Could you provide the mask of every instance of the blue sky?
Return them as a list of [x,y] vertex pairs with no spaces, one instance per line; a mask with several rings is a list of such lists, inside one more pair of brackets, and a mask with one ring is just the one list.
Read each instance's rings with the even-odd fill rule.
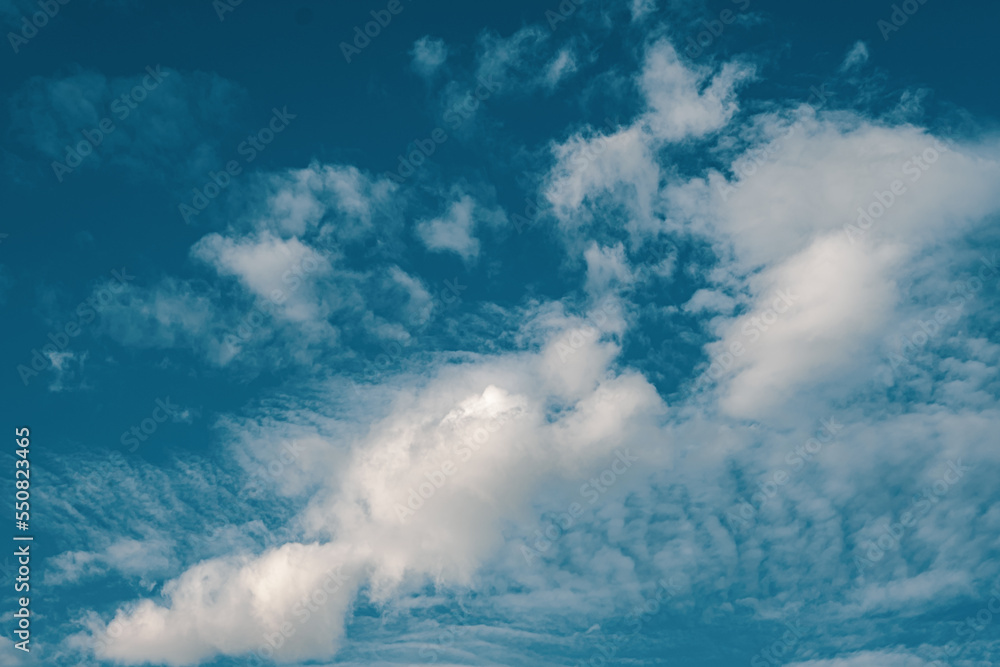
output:
[[[32,652],[14,649],[12,616],[5,616],[0,665],[793,665],[813,667],[909,667],[993,665],[1000,646],[998,324],[1000,177],[995,3],[908,3],[619,0],[484,4],[402,0],[368,3],[93,0],[0,0],[6,43],[0,75],[0,306],[5,313],[3,397],[8,424],[32,428]],[[4,614],[16,608],[11,557],[0,561]]]

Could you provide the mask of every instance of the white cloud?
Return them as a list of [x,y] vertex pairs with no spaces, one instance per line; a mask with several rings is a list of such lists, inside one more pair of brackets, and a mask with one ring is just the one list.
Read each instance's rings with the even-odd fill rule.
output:
[[[451,189],[445,213],[437,217],[418,221],[415,230],[423,243],[429,250],[454,252],[467,262],[479,256],[480,242],[476,235],[478,229],[496,228],[504,224],[507,219],[502,209],[485,205],[458,185]],[[487,190],[480,194],[491,197],[493,193]]]
[[866,44],[862,41],[857,41],[848,52],[843,62],[840,67],[840,71],[843,72],[858,68],[866,63],[869,57],[869,52]]
[[356,240],[371,232],[374,222],[385,226],[393,214],[393,195],[398,187],[390,180],[373,178],[353,166],[312,164],[308,167],[272,176],[268,184],[272,191],[266,209],[258,220],[258,228],[284,235],[302,236],[316,230],[325,219],[329,223],[317,231],[321,234],[333,234],[337,239]]
[[428,35],[415,41],[410,53],[412,58],[411,65],[416,72],[425,77],[433,75],[444,63],[448,54],[448,50],[443,40],[437,38],[433,38]]
[[500,94],[510,94],[514,92],[529,92],[545,82],[544,77],[539,75],[547,55],[544,48],[549,39],[549,32],[538,25],[527,25],[506,38],[492,32],[485,32],[479,37],[477,47],[477,63],[476,74],[478,79],[500,85]]
[[[876,361],[880,336],[901,324],[903,316],[897,282],[919,267],[908,263],[929,247],[963,233],[1000,206],[996,185],[1000,180],[1000,163],[960,144],[947,147],[918,128],[876,126],[844,113],[821,119],[806,114],[793,126],[778,123],[766,133],[773,137],[754,170],[731,184],[718,173],[680,185],[668,185],[665,193],[675,212],[683,211],[693,228],[713,241],[724,261],[719,270],[750,293],[757,304],[750,312],[721,325],[722,338],[707,349],[712,360],[722,361],[732,375],[720,384],[722,408],[747,417],[768,406],[786,405],[799,387],[861,375]],[[771,304],[778,289],[797,295],[797,303],[771,323],[754,320],[775,318]],[[735,358],[727,356],[734,345],[746,351]],[[857,169],[858,155],[863,156],[865,170]]]
[[586,290],[593,298],[600,298],[613,286],[624,287],[632,283],[633,277],[621,242],[612,247],[597,246],[596,242],[591,244],[584,253],[587,269]]
[[661,40],[648,48],[640,81],[640,86],[650,108],[644,119],[655,137],[673,142],[702,137],[725,126],[737,110],[735,91],[740,84],[753,76],[753,68],[735,63],[727,63],[713,77],[708,67],[689,68],[682,63],[674,47],[667,40]]
[[469,195],[463,195],[456,201],[450,203],[446,212],[442,217],[417,222],[416,230],[427,249],[441,251],[445,250],[454,252],[467,261],[479,255],[480,243],[473,235],[475,225],[474,212],[477,204]]
[[[336,651],[343,633],[343,617],[358,586],[368,580],[375,596],[384,596],[409,577],[467,584],[480,563],[502,544],[501,527],[509,520],[523,515],[540,482],[555,475],[572,478],[622,448],[649,457],[649,434],[664,406],[651,385],[635,372],[608,372],[618,349],[578,318],[540,313],[549,328],[539,350],[438,366],[429,380],[404,379],[378,391],[390,398],[385,415],[363,417],[372,426],[351,444],[348,464],[328,462],[327,480],[301,517],[305,538],[320,542],[290,543],[255,558],[227,558],[202,562],[165,586],[163,605],[148,600],[118,613],[111,625],[93,628],[106,647],[98,649],[99,657],[135,664],[151,660],[176,665],[194,664],[216,654],[237,655],[256,649],[287,620],[295,630],[294,639],[275,652],[281,661],[330,658]],[[300,625],[294,619],[297,603],[316,589],[325,573],[340,564],[351,581],[320,606],[320,610]],[[609,333],[617,329],[616,317],[604,317]],[[546,415],[558,406],[558,416]]]
[[577,67],[576,59],[572,50],[568,48],[564,48],[554,57],[546,67],[544,75],[545,86],[550,90],[554,90],[562,80],[576,71]]
[[647,137],[638,128],[621,129],[609,135],[600,134],[589,137],[576,135],[552,148],[557,163],[549,173],[545,194],[561,224],[567,230],[582,226],[590,220],[584,204],[606,203],[623,206],[630,215],[625,225],[628,230],[636,233],[649,227],[653,208],[659,189],[660,168],[654,159]]
[[253,559],[235,557],[204,561],[164,587],[163,594],[171,606],[165,607],[146,599],[129,611],[120,611],[104,630],[106,634],[97,644],[96,653],[101,659],[133,664],[154,661],[174,665],[193,665],[212,655],[255,652],[257,656],[287,662],[333,654],[343,634],[343,619],[357,585],[357,570],[349,553],[315,544],[287,544]]
[[255,296],[278,304],[279,312],[292,321],[312,320],[323,315],[324,311],[312,286],[317,279],[329,274],[333,268],[325,255],[295,239],[280,239],[266,232],[255,238],[230,239],[215,233],[201,239],[191,250],[193,256],[211,265],[222,275],[235,277]]
[[[919,127],[872,122],[853,113],[773,108],[734,128],[737,86],[752,74],[739,64],[691,69],[662,40],[649,47],[638,83],[647,105],[630,125],[575,133],[550,148],[556,161],[543,187],[563,235],[593,308],[586,316],[568,316],[562,302],[534,303],[514,313],[487,303],[497,322],[491,333],[516,349],[485,357],[463,349],[369,386],[324,385],[320,396],[234,422],[228,442],[254,460],[263,460],[286,435],[306,451],[274,488],[309,504],[288,523],[290,543],[259,555],[205,560],[168,584],[162,600],[119,610],[116,629],[95,623],[93,632],[109,642],[100,655],[132,664],[158,660],[180,665],[254,650],[276,633],[330,565],[342,564],[350,578],[278,651],[280,660],[331,659],[342,642],[344,616],[361,586],[376,603],[432,582],[442,588],[484,585],[499,615],[554,609],[552,617],[584,619],[595,634],[613,610],[639,594],[646,569],[685,580],[678,604],[689,617],[730,622],[736,604],[767,620],[801,612],[834,658],[801,663],[815,667],[924,664],[902,649],[860,652],[836,643],[845,627],[855,642],[882,641],[878,619],[851,626],[865,610],[903,610],[916,616],[943,596],[966,596],[997,570],[980,559],[994,546],[1000,515],[981,501],[999,463],[991,435],[1000,425],[994,399],[1000,348],[988,340],[990,304],[963,302],[962,326],[943,332],[921,350],[928,360],[894,388],[912,397],[904,409],[883,386],[871,387],[886,344],[921,306],[945,302],[970,233],[980,233],[1000,206],[998,150],[990,141],[940,144]],[[340,167],[333,187],[316,165],[271,202],[275,213],[248,235],[209,235],[193,252],[258,296],[273,288],[283,258],[309,256],[329,211],[356,221],[358,234],[390,204],[372,205],[371,180]],[[690,299],[670,317],[696,319],[712,339],[704,351],[723,373],[694,393],[680,386],[670,407],[621,352],[626,335],[647,344],[651,327],[640,330],[634,319],[655,310],[621,287],[635,280],[626,254],[668,235],[687,244],[675,282],[694,285]],[[563,511],[580,482],[622,447],[643,458],[642,471],[617,485],[588,523],[566,531],[538,569],[524,568],[515,535],[530,539],[533,501],[544,510]],[[955,458],[981,466],[941,499],[879,564],[859,578],[851,559]],[[486,242],[476,236],[478,199],[456,188],[442,215],[415,225],[427,248],[478,258]],[[381,279],[406,297],[405,321],[423,324],[434,308],[422,279],[389,262]],[[720,138],[706,153],[729,164],[687,175],[671,162],[678,144]],[[511,56],[545,40],[529,30],[519,41],[494,40],[479,66],[512,73],[520,65]],[[831,417],[845,426],[813,456],[814,434]],[[372,315],[371,330],[396,337],[403,325]],[[832,584],[831,601],[815,606],[806,594]],[[858,209],[872,211],[891,194],[870,223],[858,226]],[[746,498],[755,499],[748,517],[733,522]],[[684,328],[677,339],[688,344],[705,340]],[[902,297],[906,283],[917,284],[910,302]],[[191,316],[190,328],[209,326]]]
[[672,45],[664,39],[648,47],[638,85],[648,108],[629,125],[587,133],[576,133],[563,142],[551,145],[556,162],[548,174],[545,193],[562,225],[568,229],[583,226],[594,217],[625,216],[625,226],[634,246],[663,227],[656,210],[659,203],[662,171],[655,156],[664,144],[703,138],[723,128],[737,111],[736,88],[753,75],[753,69],[736,63],[726,63],[715,75],[709,67],[689,68],[682,63]]
[[863,651],[852,654],[848,657],[825,660],[813,660],[802,662],[789,663],[790,667],[931,667],[939,663],[933,660],[926,660],[914,655],[903,652],[879,651]]
[[172,565],[171,554],[175,545],[170,541],[158,536],[150,536],[145,539],[120,538],[109,544],[101,552],[75,551],[65,552],[53,557],[45,574],[45,585],[57,586],[76,582],[85,577],[100,575],[112,570],[118,571],[129,576],[140,577],[144,580],[168,573]]
[[419,324],[426,322],[431,316],[434,309],[434,301],[426,287],[420,279],[408,274],[397,266],[393,266],[390,270],[390,278],[407,291],[409,298],[408,310],[413,320]]
[[631,8],[630,8],[633,22],[637,22],[642,20],[657,9],[656,0],[632,0]]
[[702,288],[696,291],[688,301],[683,306],[685,311],[693,313],[712,313],[731,314],[737,305],[736,299],[720,291]]
[[86,382],[82,376],[90,352],[85,351],[81,353],[70,351],[59,351],[53,350],[46,353],[51,365],[51,370],[54,376],[48,387],[49,391],[57,393],[70,390],[87,388]]
[[853,246],[840,234],[817,239],[808,249],[761,275],[752,282],[756,302],[751,310],[727,323],[727,332],[710,350],[719,354],[732,353],[734,345],[745,351],[733,355],[730,371],[734,376],[724,387],[719,406],[726,412],[756,419],[768,408],[786,406],[798,388],[862,361],[863,350],[870,350],[877,334],[883,330],[898,296],[891,279],[892,270],[899,267],[900,253],[889,248],[877,253],[863,246]]

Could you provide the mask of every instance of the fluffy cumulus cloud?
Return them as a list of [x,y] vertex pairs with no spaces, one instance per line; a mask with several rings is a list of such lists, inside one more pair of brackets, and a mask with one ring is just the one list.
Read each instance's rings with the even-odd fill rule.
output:
[[294,237],[286,240],[277,238],[265,232],[260,238],[235,240],[214,234],[204,237],[193,247],[192,252],[195,257],[213,266],[221,276],[234,276],[247,290],[259,299],[270,299],[278,304],[284,316],[293,321],[316,319],[318,308],[316,296],[307,287],[293,291],[289,288],[293,279],[305,274],[313,274],[318,277],[330,274],[331,266],[327,259],[317,251],[303,244]]
[[460,187],[454,187],[448,197],[445,210],[440,216],[418,221],[415,227],[416,233],[428,250],[440,252],[453,252],[466,261],[474,260],[479,254],[480,242],[476,235],[478,231],[485,231],[498,228],[507,222],[507,218],[502,209],[490,206]]
[[562,223],[575,226],[592,219],[595,210],[607,211],[608,203],[623,207],[617,214],[625,219],[624,229],[636,236],[646,236],[658,227],[655,210],[661,197],[661,169],[655,156],[664,144],[697,140],[723,127],[737,111],[736,92],[739,85],[753,76],[754,68],[734,62],[725,64],[715,73],[707,66],[692,68],[682,63],[673,45],[668,40],[659,40],[648,47],[637,85],[646,103],[646,111],[624,127],[606,121],[601,128],[575,134],[567,140],[555,144],[552,151],[557,164],[549,173],[544,193]]
[[[470,664],[518,646],[524,664],[560,664],[626,650],[622,637],[637,624],[648,633],[648,656],[675,652],[697,664],[920,667],[961,654],[971,665],[996,648],[984,631],[955,637],[932,619],[987,608],[996,583],[996,480],[1000,345],[995,340],[998,279],[995,225],[1000,209],[1000,145],[991,137],[934,130],[846,107],[819,109],[796,101],[740,99],[758,72],[741,60],[688,62],[664,36],[646,41],[631,73],[616,75],[636,96],[632,109],[618,120],[570,126],[517,157],[537,160],[541,202],[531,242],[550,241],[553,255],[537,258],[541,278],[510,298],[494,278],[504,256],[516,284],[529,261],[509,258],[505,212],[490,189],[472,184],[401,186],[349,165],[312,165],[267,176],[252,211],[193,243],[185,279],[170,277],[124,295],[104,316],[103,330],[125,345],[193,347],[223,366],[240,354],[264,358],[276,346],[309,371],[308,390],[273,398],[219,421],[215,433],[237,464],[237,480],[280,459],[281,474],[266,476],[258,491],[282,505],[280,540],[262,549],[246,545],[179,564],[177,556],[154,560],[149,545],[129,538],[57,557],[53,586],[111,571],[167,578],[155,595],[88,618],[74,643],[113,663],[197,665],[221,656],[286,663],[322,660],[407,664],[429,650],[447,664]],[[529,81],[518,94],[558,87],[577,67],[574,51],[537,24],[505,37],[485,32],[479,39],[473,67],[479,77]],[[445,44],[425,36],[412,47],[413,69],[429,77],[445,62]],[[270,303],[253,333],[228,346],[243,308]],[[481,273],[475,288],[437,282],[447,261]],[[341,370],[378,342],[378,368],[364,377]],[[859,41],[834,76],[857,77],[869,53]],[[645,370],[686,350],[694,357],[672,378]],[[450,623],[429,610],[476,609],[479,620]],[[643,26],[656,3],[631,2],[633,24]],[[414,252],[434,258],[431,267],[415,266]],[[428,638],[444,628],[454,633],[448,643]],[[365,643],[383,646],[376,656],[362,653]],[[719,633],[740,645],[729,652]]]
[[[191,264],[209,273],[202,278],[162,277],[128,291],[102,311],[101,329],[122,343],[143,347],[188,349],[217,366],[248,365],[256,370],[288,363],[311,365],[318,354],[338,349],[342,335],[371,335],[390,339],[408,338],[407,328],[424,323],[436,300],[418,278],[410,277],[395,264],[403,230],[397,186],[387,180],[374,178],[351,166],[313,164],[306,168],[272,174],[253,183],[262,193],[241,219],[226,229],[204,235],[190,249]],[[441,247],[467,256],[468,247],[456,243],[446,223]],[[347,265],[345,255],[362,251],[371,259],[366,266]],[[477,208],[476,218],[493,224],[499,213],[493,209]],[[461,230],[461,213],[456,223]]]
[[[612,372],[621,326],[620,304],[607,300],[583,317],[573,317],[556,308],[530,315],[529,348],[520,353],[475,359],[459,366],[441,365],[430,380],[409,380],[389,393],[386,409],[355,442],[315,442],[321,489],[305,506],[298,520],[304,541],[285,544],[255,557],[221,558],[200,563],[163,587],[164,603],[145,602],[119,612],[106,626],[98,627],[98,657],[134,663],[164,659],[170,664],[192,664],[216,654],[241,655],[250,652],[275,657],[281,661],[332,658],[341,642],[345,612],[362,583],[377,597],[388,596],[406,577],[420,576],[467,585],[481,564],[503,544],[502,529],[507,522],[524,516],[538,487],[555,476],[573,479],[619,452],[630,464],[633,457],[655,457],[650,437],[666,407],[650,383],[634,371]],[[323,598],[320,612],[309,612],[312,595]]]
[[432,250],[449,250],[467,259],[477,256],[479,252],[479,241],[473,237],[475,200],[466,195],[450,204],[444,216],[419,222],[417,226],[417,233],[428,248]]
[[753,68],[736,63],[727,63],[714,75],[709,69],[692,68],[682,62],[675,48],[670,42],[663,40],[652,45],[647,52],[641,79],[641,87],[651,109],[645,119],[654,136],[669,141],[678,141],[688,138],[699,138],[724,126],[737,110],[735,92],[738,85],[753,75]]

